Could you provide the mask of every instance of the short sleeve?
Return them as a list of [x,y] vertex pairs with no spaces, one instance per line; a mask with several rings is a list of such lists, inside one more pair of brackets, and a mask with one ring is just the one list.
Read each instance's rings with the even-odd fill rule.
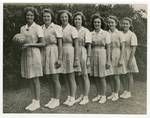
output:
[[71,33],[71,35],[73,39],[78,38],[78,32],[73,26]]
[[38,37],[44,37],[44,32],[41,26],[38,26],[37,29],[37,33]]
[[122,32],[119,32],[119,38],[121,43],[125,41],[125,37],[124,37]]
[[57,39],[58,38],[62,38],[63,36],[62,28],[58,26],[58,28],[57,26],[55,30],[56,34]]
[[111,37],[110,34],[111,33],[106,32],[106,44],[110,44],[111,42],[111,38],[109,37]]
[[133,33],[131,37],[131,46],[137,46],[137,38],[135,34]]
[[85,35],[85,43],[92,43],[92,35],[90,31],[88,30],[86,30]]
[[20,29],[20,33],[23,33],[23,25]]

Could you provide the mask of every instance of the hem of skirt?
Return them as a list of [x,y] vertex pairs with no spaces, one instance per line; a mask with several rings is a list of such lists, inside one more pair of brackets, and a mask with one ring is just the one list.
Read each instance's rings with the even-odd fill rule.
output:
[[139,71],[127,71],[126,75],[128,73],[139,73]]
[[23,78],[28,79],[32,79],[38,77],[42,77],[44,75],[37,75],[39,76],[34,76],[30,77],[20,76]]

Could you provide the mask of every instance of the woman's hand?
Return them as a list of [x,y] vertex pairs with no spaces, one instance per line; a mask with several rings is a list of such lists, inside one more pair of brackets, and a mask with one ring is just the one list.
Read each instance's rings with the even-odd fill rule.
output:
[[88,55],[86,63],[88,69],[90,66],[90,57]]
[[106,69],[109,69],[111,65],[110,61],[107,61],[106,64]]
[[131,69],[132,61],[133,60],[129,59],[127,67],[129,69]]
[[77,57],[74,61],[74,65],[73,65],[75,68],[79,66],[79,59]]
[[118,63],[118,67],[121,67],[123,64],[123,60],[120,59]]
[[31,45],[29,44],[23,44],[22,47],[22,49],[25,49]]
[[55,68],[60,68],[62,64],[62,62],[63,61],[59,60],[55,63]]

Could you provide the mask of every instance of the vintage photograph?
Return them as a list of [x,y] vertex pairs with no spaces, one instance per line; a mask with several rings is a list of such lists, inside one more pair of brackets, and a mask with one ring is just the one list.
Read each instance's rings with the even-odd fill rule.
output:
[[147,4],[92,4],[86,3],[82,4],[78,3],[3,3],[3,113],[42,113],[73,114],[147,114],[147,32]]

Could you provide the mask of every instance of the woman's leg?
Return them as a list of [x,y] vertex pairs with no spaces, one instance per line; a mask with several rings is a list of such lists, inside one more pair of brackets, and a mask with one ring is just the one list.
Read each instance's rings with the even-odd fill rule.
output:
[[36,100],[40,100],[40,82],[38,77],[33,79],[35,93],[35,98]]
[[84,96],[88,96],[90,88],[90,83],[89,79],[88,74],[86,74],[82,76],[83,78],[82,77],[83,81],[83,85],[82,83],[83,87],[83,89],[84,93],[83,91]]
[[115,75],[114,77],[115,81],[115,85],[114,90],[115,93],[119,93],[120,89],[120,76],[119,75]]
[[40,85],[39,78],[37,77],[35,78],[33,78],[33,87],[34,91],[33,91],[35,96],[35,100],[32,101],[32,104],[31,104],[25,108],[28,110],[33,111],[39,108],[40,108]]
[[100,98],[99,103],[103,104],[104,103],[106,102],[106,94],[105,96],[106,92],[106,88],[107,84],[106,86],[106,81],[105,77],[99,78],[100,80],[101,86],[100,84],[101,88],[101,100]]
[[84,91],[83,84],[83,80],[81,74],[77,73],[75,73],[75,75],[77,86],[79,89],[80,93],[78,94],[83,95]]
[[36,98],[34,86],[33,79],[31,79],[30,82],[30,86],[32,98],[35,99]]
[[59,75],[57,74],[52,74],[54,75],[50,75],[52,76],[53,88],[54,98],[59,99],[60,97],[61,87],[59,79]]
[[76,87],[75,77],[74,73],[70,73],[66,76],[68,76],[69,85],[70,91],[70,96],[75,97],[76,93],[77,85]]
[[97,95],[101,95],[100,80],[99,77],[95,77],[95,83],[97,91]]
[[101,91],[101,95],[104,96],[105,96],[106,92],[106,88],[107,84],[106,86],[106,81],[105,77],[99,78],[100,80]]
[[131,92],[133,89],[134,84],[133,75],[132,73],[129,73],[127,74],[128,78],[128,87],[127,91]]

